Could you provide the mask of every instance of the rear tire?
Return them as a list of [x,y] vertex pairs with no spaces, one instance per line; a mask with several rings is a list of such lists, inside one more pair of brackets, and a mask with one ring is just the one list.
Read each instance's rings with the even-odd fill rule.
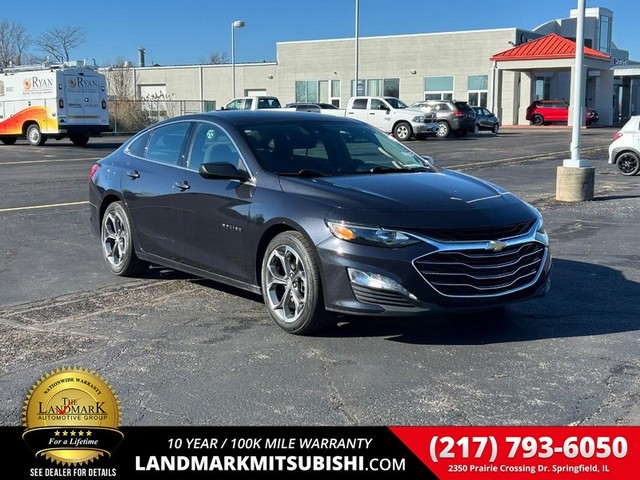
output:
[[640,157],[636,153],[629,151],[621,153],[617,158],[616,163],[619,172],[623,175],[628,176],[632,176],[637,175],[640,171]]
[[114,274],[120,276],[132,276],[140,273],[148,268],[149,263],[138,258],[135,252],[133,237],[133,230],[130,218],[122,202],[117,201],[110,204],[105,211],[101,224],[101,240],[103,257],[110,271]]
[[36,124],[31,124],[27,129],[26,133],[27,139],[30,145],[35,146],[39,146],[43,145],[46,141],[47,137],[42,134],[38,125]]
[[531,122],[533,125],[540,126],[544,124],[544,119],[542,116],[542,115],[537,114],[532,117],[532,121]]
[[438,128],[436,131],[436,136],[440,138],[445,138],[449,136],[451,132],[451,130],[449,124],[445,122],[439,122],[438,124]]
[[86,146],[89,140],[89,137],[85,135],[70,135],[69,138],[74,145],[79,146]]

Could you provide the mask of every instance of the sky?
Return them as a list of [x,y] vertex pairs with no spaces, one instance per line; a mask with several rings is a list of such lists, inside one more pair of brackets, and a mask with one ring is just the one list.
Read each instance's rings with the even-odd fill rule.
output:
[[[231,57],[232,22],[243,19],[245,27],[235,29],[235,63],[275,61],[277,42],[347,38],[355,37],[356,0],[183,0],[177,3],[154,0],[107,0],[100,2],[80,2],[64,0],[55,3],[33,0],[27,4],[8,0],[0,0],[0,19],[21,24],[30,36],[35,37],[52,28],[79,27],[86,33],[86,42],[71,51],[71,59],[94,61],[100,66],[109,66],[127,59],[138,66],[138,48],[145,48],[145,64],[182,65],[206,63],[214,51]],[[441,2],[433,0],[415,0],[408,2],[395,2],[387,0],[359,0],[359,37],[479,30],[514,27],[532,29],[550,20],[569,17],[570,9],[578,7],[578,0],[460,0],[456,2]],[[613,11],[613,40],[617,47],[629,51],[631,60],[640,60],[640,35],[636,35],[640,22],[638,0],[585,0],[586,7],[606,7]],[[473,48],[473,45],[460,45],[460,48]],[[1,8],[10,2],[11,8]]]

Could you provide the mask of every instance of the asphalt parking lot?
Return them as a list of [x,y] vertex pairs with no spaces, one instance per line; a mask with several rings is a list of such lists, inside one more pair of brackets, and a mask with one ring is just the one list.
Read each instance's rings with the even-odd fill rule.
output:
[[95,160],[115,149],[123,139],[115,136],[92,140],[87,148],[73,147],[69,141],[52,141],[40,147],[0,145],[0,348],[0,426],[19,425],[25,397],[38,378],[60,366],[73,365],[97,371],[109,381],[120,399],[125,425],[640,425],[640,250],[637,233],[640,222],[640,177],[624,177],[606,162],[606,149],[616,129],[584,129],[582,136],[582,153],[596,169],[595,198],[589,202],[563,203],[555,200],[556,169],[569,154],[569,129],[505,129],[497,136],[480,134],[461,139],[433,139],[409,144],[421,153],[431,155],[439,165],[468,172],[502,185],[539,208],[544,216],[554,257],[552,288],[547,297],[510,306],[500,315],[431,316],[419,319],[343,318],[336,328],[314,338],[287,335],[269,320],[260,297],[161,268],[151,269],[144,278],[124,279],[110,275],[102,262],[98,241],[89,230],[87,198],[88,171]]

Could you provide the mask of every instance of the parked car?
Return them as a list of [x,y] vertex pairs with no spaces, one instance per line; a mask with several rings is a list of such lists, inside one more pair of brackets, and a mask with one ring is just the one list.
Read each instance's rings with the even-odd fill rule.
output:
[[483,310],[544,295],[548,291],[551,256],[541,214],[535,208],[496,185],[462,173],[441,168],[377,128],[354,119],[294,111],[284,114],[274,110],[216,111],[172,118],[153,125],[136,134],[92,167],[89,177],[90,224],[99,239],[105,264],[113,274],[124,276],[140,274],[152,264],[162,265],[262,295],[267,311],[276,324],[291,334],[309,334],[336,323],[336,314],[395,316],[419,315],[434,310]]
[[[525,118],[534,125],[549,125],[553,123],[568,123],[569,104],[561,100],[535,100],[527,108]],[[585,125],[590,125],[599,121],[599,115],[597,111],[587,107],[585,110]]]
[[475,112],[476,122],[476,126],[474,132],[477,133],[481,131],[490,131],[497,135],[499,130],[500,124],[498,117],[485,107],[474,106],[473,108]]
[[329,103],[315,102],[295,102],[286,104],[284,108],[290,108],[298,110],[307,111],[318,111],[324,109],[335,110],[339,108],[334,105]]
[[429,114],[435,110],[438,127],[436,134],[437,137],[444,138],[453,135],[457,137],[462,137],[475,130],[475,112],[467,102],[451,100],[426,100],[411,104],[408,108],[417,109]]
[[275,108],[281,108],[281,104],[278,98],[273,96],[246,96],[244,97],[238,97],[231,100],[221,109],[226,110],[253,110]]
[[640,171],[640,115],[636,115],[631,117],[622,128],[614,135],[614,139],[608,149],[608,163],[616,165],[620,174],[628,176],[637,175]]

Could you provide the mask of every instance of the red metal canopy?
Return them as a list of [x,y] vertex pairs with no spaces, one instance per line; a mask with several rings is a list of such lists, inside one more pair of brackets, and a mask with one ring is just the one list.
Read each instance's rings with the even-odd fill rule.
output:
[[[542,37],[517,46],[508,50],[498,53],[490,58],[494,61],[538,60],[546,59],[564,59],[575,58],[575,53],[576,43],[557,34],[552,33]],[[607,60],[612,58],[608,55],[588,47],[584,47],[584,56],[590,58],[601,60]]]

